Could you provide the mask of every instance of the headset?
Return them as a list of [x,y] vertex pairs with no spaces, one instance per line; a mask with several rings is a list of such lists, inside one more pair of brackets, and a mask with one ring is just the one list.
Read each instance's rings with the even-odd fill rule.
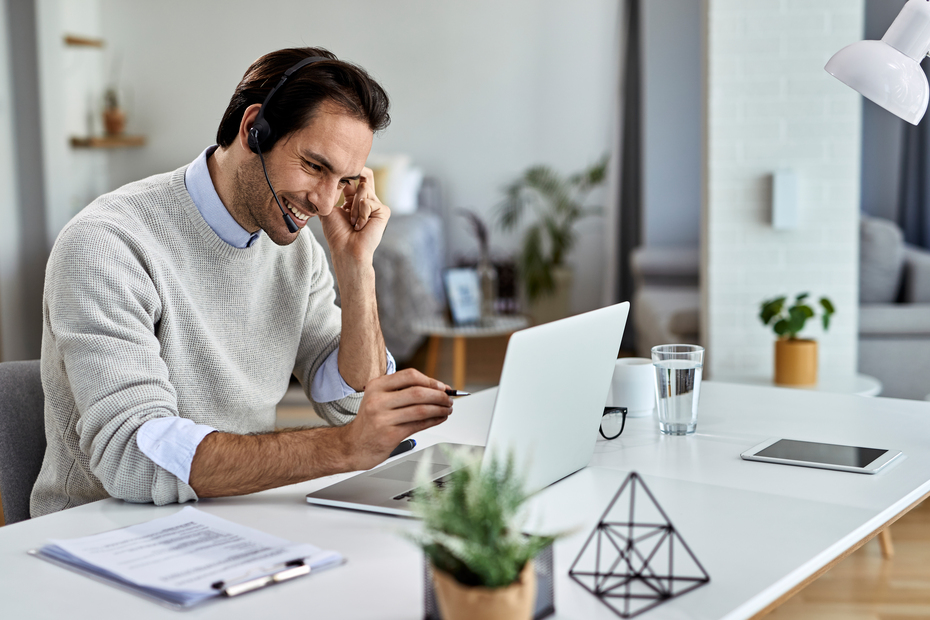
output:
[[289,214],[283,207],[269,179],[262,152],[263,144],[266,150],[272,148],[277,138],[276,132],[264,117],[265,110],[274,95],[287,81],[291,75],[303,67],[314,62],[331,60],[330,58],[319,56],[313,56],[302,60],[286,70],[278,83],[266,96],[261,106],[255,121],[249,131],[248,144],[252,152],[259,155],[266,181],[282,214],[289,232],[297,233],[299,229]]

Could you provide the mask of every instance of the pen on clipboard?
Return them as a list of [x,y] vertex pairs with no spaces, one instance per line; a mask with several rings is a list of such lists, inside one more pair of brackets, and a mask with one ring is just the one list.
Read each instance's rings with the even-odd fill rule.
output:
[[216,590],[221,590],[223,595],[230,597],[236,596],[254,590],[302,576],[310,573],[311,568],[301,558],[282,564],[282,570],[250,580],[229,584],[223,581],[214,582],[211,587]]
[[467,392],[455,390],[456,389],[446,389],[445,392],[448,395],[453,397],[466,396],[470,396],[471,394]]

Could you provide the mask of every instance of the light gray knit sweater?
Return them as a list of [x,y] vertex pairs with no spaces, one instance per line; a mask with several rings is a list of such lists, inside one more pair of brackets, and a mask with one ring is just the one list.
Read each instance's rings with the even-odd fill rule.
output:
[[[248,249],[237,249],[223,242],[203,219],[185,187],[184,168],[127,185],[94,201],[67,225],[56,241],[47,266],[43,314],[42,380],[45,392],[46,454],[30,503],[33,517],[111,496],[134,502],[171,503],[197,499],[193,488],[154,463],[137,448],[136,432],[143,423],[156,417],[179,416],[235,434],[273,431],[276,405],[284,394],[293,371],[308,393],[314,374],[339,341],[341,317],[322,247],[308,231],[287,247],[277,246],[264,234]],[[313,403],[317,413],[335,425],[351,420],[362,396],[356,395],[331,403]]]

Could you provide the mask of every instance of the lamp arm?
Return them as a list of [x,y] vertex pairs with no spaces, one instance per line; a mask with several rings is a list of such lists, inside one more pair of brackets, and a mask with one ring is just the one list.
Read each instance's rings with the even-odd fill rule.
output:
[[926,0],[908,0],[882,38],[882,41],[918,62],[930,53],[930,3]]

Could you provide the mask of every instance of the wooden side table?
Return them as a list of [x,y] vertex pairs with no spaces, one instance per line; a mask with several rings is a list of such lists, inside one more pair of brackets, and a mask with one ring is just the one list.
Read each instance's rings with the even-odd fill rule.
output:
[[498,316],[480,324],[457,326],[452,324],[440,316],[415,321],[411,328],[417,333],[429,336],[426,365],[426,375],[434,377],[437,370],[441,338],[451,338],[453,342],[453,387],[457,390],[464,390],[466,379],[466,338],[482,338],[498,336],[508,336],[514,332],[527,327],[529,323],[525,316]]

